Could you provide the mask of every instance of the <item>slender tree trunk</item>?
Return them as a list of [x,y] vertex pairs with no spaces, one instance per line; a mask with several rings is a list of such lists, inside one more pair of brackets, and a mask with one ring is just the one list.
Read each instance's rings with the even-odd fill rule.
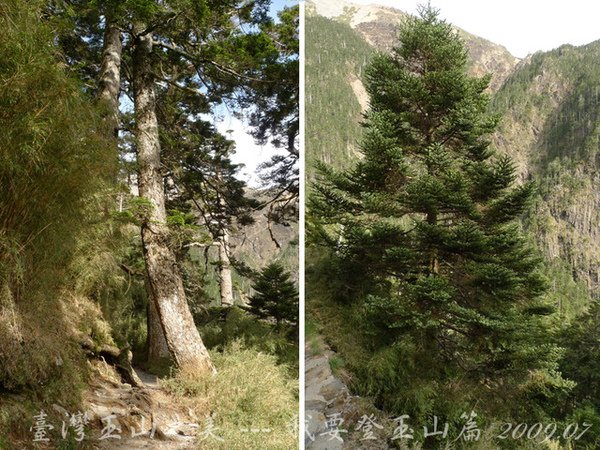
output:
[[122,50],[121,33],[119,28],[108,18],[105,30],[100,75],[98,97],[99,101],[106,105],[111,120],[114,127],[114,136],[118,137],[119,121],[119,97],[121,77],[120,79],[120,71]]
[[248,296],[242,289],[238,288],[237,287],[238,296],[239,294],[240,301],[243,306],[249,306],[250,304],[250,300],[248,297]]
[[[435,275],[439,274],[439,256],[438,249],[435,245],[431,247],[429,261],[429,275]],[[427,223],[431,225],[437,225],[438,217],[436,212],[428,212],[426,216]],[[427,149],[432,143],[432,132],[429,125],[425,132],[426,138],[425,140]],[[427,170],[428,174],[434,176],[435,169],[431,165],[430,163],[427,163]]]
[[[219,279],[221,306],[225,307],[229,307],[233,306],[233,291],[231,267],[229,256],[230,249],[229,246],[229,232],[225,223],[219,230],[219,234],[217,238],[219,253]],[[218,202],[221,209],[224,211],[226,210],[226,202],[222,195],[218,194],[219,196]],[[217,181],[222,185],[222,176],[220,171],[218,168],[216,174]]]
[[218,239],[219,257],[219,276],[220,288],[221,306],[227,306],[225,307],[233,306],[233,290],[231,266],[229,256],[229,235],[227,230],[223,229]]
[[[174,254],[169,245],[169,232],[166,222],[165,198],[163,178],[161,171],[160,146],[155,106],[154,78],[151,71],[152,39],[149,34],[136,36],[133,61],[133,82],[136,126],[135,130],[138,161],[139,195],[150,202],[148,216],[142,226],[142,241],[147,274],[152,293],[152,297],[168,348],[176,365],[183,369],[196,371],[215,370],[193,320],[187,301],[182,280]],[[139,30],[144,27],[135,27]]]
[[[433,246],[430,251],[429,268],[429,273],[435,275],[439,274],[439,262],[438,251],[437,247]],[[432,225],[437,225],[437,213],[427,213],[427,222]]]

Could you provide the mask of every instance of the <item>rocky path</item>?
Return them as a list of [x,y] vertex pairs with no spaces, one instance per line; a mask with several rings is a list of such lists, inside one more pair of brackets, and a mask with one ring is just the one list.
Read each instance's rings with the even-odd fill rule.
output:
[[158,449],[174,450],[196,448],[195,441],[202,422],[191,409],[178,402],[160,386],[160,382],[155,376],[140,370],[135,369],[145,387],[135,387],[122,383],[113,368],[100,362],[93,364],[94,378],[84,397],[85,410],[89,418],[89,430],[86,441],[95,449],[126,450],[147,449],[151,450]]
[[149,373],[139,368],[134,368],[135,371],[140,380],[142,381],[147,389],[160,389],[160,387],[157,376]]
[[[310,349],[306,346],[305,373],[306,386],[305,391],[305,416],[307,420],[307,432],[305,436],[306,449],[315,450],[337,450],[343,448],[343,442],[327,434],[327,418],[340,413],[343,418],[347,410],[352,408],[352,403],[349,391],[345,384],[333,375],[329,362],[333,352],[327,348],[321,355],[310,355]],[[344,434],[340,433],[340,437],[344,439]],[[340,429],[344,428],[342,422]]]
[[305,436],[305,446],[306,450],[379,449],[389,449],[383,437],[370,441],[361,441],[362,434],[356,431],[356,425],[364,412],[359,398],[352,395],[344,382],[333,374],[330,361],[335,354],[322,340],[319,344],[320,349],[319,353],[314,353],[309,344],[305,345],[305,412],[307,432]]

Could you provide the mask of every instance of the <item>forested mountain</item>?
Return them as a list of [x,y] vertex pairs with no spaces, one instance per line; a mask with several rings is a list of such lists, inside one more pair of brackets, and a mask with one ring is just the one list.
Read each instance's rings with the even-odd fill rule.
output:
[[[598,112],[596,81],[598,74],[598,43],[576,48],[568,45],[547,53],[539,52],[520,62],[502,47],[459,29],[469,51],[470,73],[474,75],[491,74],[492,110],[503,116],[493,141],[499,151],[510,155],[516,163],[521,178],[535,178],[540,184],[534,213],[523,221],[557,270],[557,275],[570,285],[560,303],[585,302],[577,285],[586,286],[592,298],[597,296],[600,255],[594,245],[598,228],[597,134]],[[314,4],[309,3],[306,76],[307,92],[307,115],[320,119],[307,122],[307,144],[308,178],[314,177],[314,161],[323,161],[335,167],[343,167],[358,157],[357,146],[362,131],[358,124],[367,105],[367,97],[361,82],[363,69],[370,57],[378,50],[387,51],[396,34],[394,28],[405,15],[400,11],[385,7],[356,5],[325,1]],[[564,267],[565,262],[569,268],[567,277]]]
[[[356,146],[360,131],[356,124],[360,119],[360,113],[366,108],[367,97],[361,82],[362,69],[376,49],[384,50],[389,49],[395,39],[397,23],[406,15],[397,9],[377,6],[360,6],[345,2],[331,1],[320,1],[316,3],[308,1],[306,27],[309,38],[306,42],[307,62],[306,66],[307,104],[308,111],[321,117],[318,122],[307,122],[307,140],[311,145],[307,157],[308,162],[307,175],[312,177],[314,158],[340,167],[346,159],[356,157]],[[466,42],[472,62],[471,73],[476,74],[492,73],[491,89],[497,89],[519,61],[506,50],[507,49],[459,29]]]
[[[493,430],[499,421],[554,420],[565,425],[576,417],[597,423],[599,403],[596,386],[598,294],[598,251],[595,243],[598,231],[598,118],[597,79],[600,74],[597,42],[580,47],[564,46],[550,52],[539,52],[520,61],[500,46],[457,29],[468,53],[466,73],[472,77],[492,76],[483,96],[464,97],[457,67],[438,58],[443,53],[459,67],[460,52],[453,53],[441,26],[417,33],[423,23],[405,20],[407,15],[391,8],[325,1],[308,2],[306,76],[308,191],[313,191],[308,211],[307,315],[312,333],[322,334],[337,353],[331,363],[355,392],[369,398],[391,418],[407,413],[413,419],[441,416],[456,427],[461,402],[474,405],[483,413],[476,421],[484,429],[480,444],[468,448],[571,448],[567,438],[551,443],[494,440]],[[480,261],[470,246],[476,243],[517,242],[500,227],[480,242],[478,233],[497,219],[486,218],[481,225],[461,223],[465,213],[471,221],[483,220],[470,207],[462,189],[488,176],[503,178],[481,184],[478,213],[499,207],[523,237],[522,264],[535,254],[540,256],[538,270],[547,285],[535,294],[535,288],[520,300],[533,302],[524,313],[544,316],[529,323],[529,345],[517,333],[500,345],[507,360],[488,363],[497,371],[481,377],[482,391],[466,387],[476,370],[468,361],[480,351],[490,351],[499,341],[491,336],[496,322],[513,313],[507,289],[536,285],[530,277],[526,283],[513,258],[503,259],[508,247],[489,249],[478,247]],[[515,387],[518,381],[494,380],[509,359],[515,376],[523,355],[528,354],[529,380],[524,383],[537,392],[490,395],[499,385]],[[489,95],[485,113],[499,118],[486,153],[485,125],[473,113]],[[516,192],[485,206],[488,189],[508,189],[509,184]],[[492,297],[503,304],[495,313],[487,312],[486,289],[492,286]],[[597,429],[574,448],[598,448]],[[485,275],[474,273],[490,262],[487,258],[504,260]],[[423,438],[424,448],[461,448]],[[489,275],[482,291],[470,299],[470,287]],[[479,313],[491,320],[472,333],[465,329],[480,320]],[[518,313],[505,331],[518,329],[525,316]],[[487,158],[494,153],[500,167],[485,169]],[[494,342],[470,347],[486,334]],[[420,20],[429,25],[436,23],[426,11]],[[520,411],[506,411],[518,397]],[[443,136],[450,123],[460,131]],[[463,332],[468,343],[454,347]],[[464,307],[474,315],[460,320]],[[388,439],[383,449],[399,446]],[[437,122],[441,131],[427,132]],[[506,357],[514,349],[520,356]],[[463,268],[466,259],[475,265]]]
[[540,185],[535,208],[530,217],[526,218],[526,224],[550,259],[559,258],[567,262],[572,269],[573,278],[584,283],[594,299],[599,296],[600,253],[596,244],[600,219],[598,210],[600,206],[599,151],[598,131],[600,110],[598,92],[600,42],[596,42],[580,47],[566,45],[547,53],[536,53],[520,64],[492,99],[494,110],[502,114],[503,119],[495,138],[497,147],[514,158],[524,179],[536,179]]

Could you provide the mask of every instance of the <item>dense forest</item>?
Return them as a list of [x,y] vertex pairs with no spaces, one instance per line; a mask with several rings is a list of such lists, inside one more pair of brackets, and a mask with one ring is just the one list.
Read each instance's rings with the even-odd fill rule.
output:
[[[163,448],[284,449],[297,447],[298,393],[298,107],[298,5],[275,11],[269,1],[77,1],[0,1],[0,312],[0,448]],[[262,163],[260,187],[243,182],[233,153],[247,151],[216,128],[220,116],[237,117],[257,142],[274,149],[272,158]]]
[[[309,181],[306,309],[308,353],[326,352],[333,373],[365,402],[344,410],[345,448],[359,448],[370,431],[373,448],[597,448],[600,411],[595,363],[598,359],[597,251],[593,241],[597,231],[597,101],[594,87],[598,72],[597,42],[578,48],[566,46],[547,53],[538,53],[519,63],[492,86],[479,60],[486,50],[496,53],[500,50],[450,27],[432,8],[422,8],[419,18],[403,18],[388,39],[381,36],[388,30],[390,10],[382,7],[380,17],[360,22],[356,17],[378,17],[349,10],[333,20],[314,14],[307,17],[307,149]],[[329,114],[327,128],[312,118],[327,115],[327,104],[347,106]],[[322,139],[331,127],[343,131],[332,139]],[[373,42],[395,43],[373,48]],[[359,77],[365,92],[355,87]]]

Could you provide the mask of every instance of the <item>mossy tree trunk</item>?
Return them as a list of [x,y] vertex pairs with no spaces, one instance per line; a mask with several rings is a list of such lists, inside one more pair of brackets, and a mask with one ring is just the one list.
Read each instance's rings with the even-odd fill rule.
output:
[[166,223],[165,195],[161,164],[159,133],[155,107],[154,77],[151,69],[152,47],[152,38],[150,34],[139,33],[144,27],[137,26],[138,33],[136,37],[133,59],[133,83],[136,125],[135,129],[138,164],[138,180],[140,197],[147,199],[150,203],[148,215],[142,226],[142,238],[145,263],[155,309],[151,308],[150,312],[156,311],[171,357],[178,367],[193,370],[215,370],[193,320],[187,301],[182,280],[173,251],[169,246],[169,230]]

